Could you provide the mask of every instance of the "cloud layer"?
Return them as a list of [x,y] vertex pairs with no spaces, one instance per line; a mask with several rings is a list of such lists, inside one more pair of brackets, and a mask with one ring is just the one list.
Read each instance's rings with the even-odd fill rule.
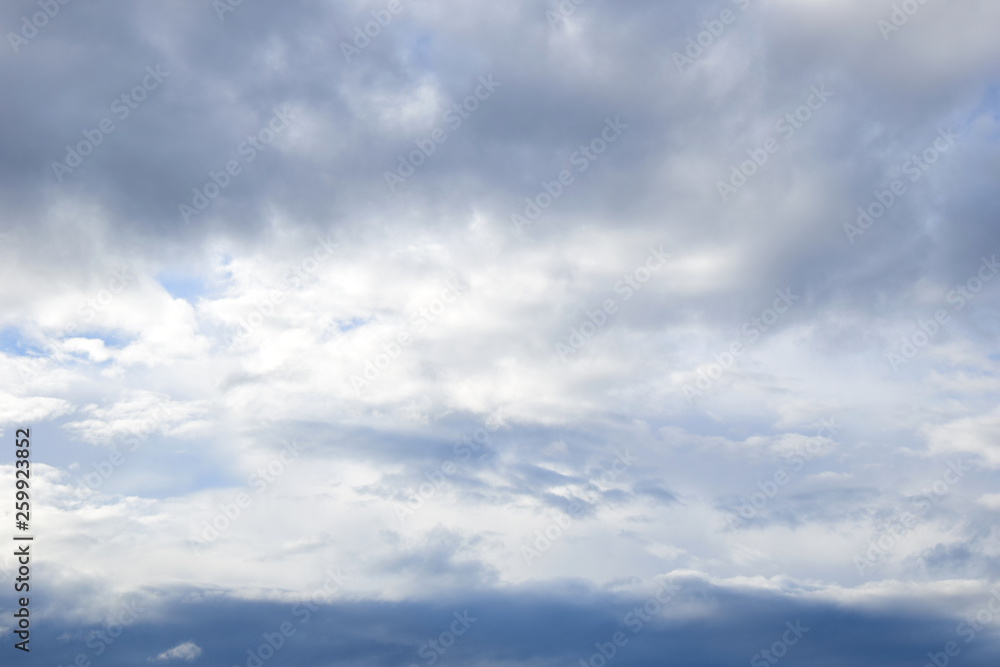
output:
[[[990,600],[997,581],[998,390],[997,73],[1000,7],[986,2],[739,0],[715,2],[286,2],[278,6],[222,0],[197,7],[15,1],[0,8],[7,41],[0,74],[10,98],[0,109],[6,149],[0,155],[0,378],[0,430],[32,427],[36,526],[47,547],[37,571],[38,654],[68,664],[81,652],[108,665],[162,661],[241,665],[275,632],[273,664],[430,665],[426,647],[466,610],[477,618],[439,660],[480,666],[577,664],[611,641],[617,665],[771,663],[761,650],[807,665],[919,664],[938,652],[968,665],[993,664],[999,652]],[[670,582],[677,588],[634,636],[624,616]],[[9,583],[15,562],[0,556],[0,576]],[[789,643],[798,620],[811,630]]]

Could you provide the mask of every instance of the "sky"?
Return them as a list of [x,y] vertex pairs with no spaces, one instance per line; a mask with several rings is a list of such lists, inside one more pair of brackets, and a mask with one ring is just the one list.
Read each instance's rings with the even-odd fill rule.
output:
[[0,640],[11,664],[368,667],[639,667],[995,665],[1000,657],[1000,238],[995,178],[1000,168],[1000,4],[987,0],[414,0],[141,2],[14,0],[0,5],[0,303],[0,485],[4,541],[13,538],[17,429],[31,429],[31,652],[18,651],[15,541],[0,552]]

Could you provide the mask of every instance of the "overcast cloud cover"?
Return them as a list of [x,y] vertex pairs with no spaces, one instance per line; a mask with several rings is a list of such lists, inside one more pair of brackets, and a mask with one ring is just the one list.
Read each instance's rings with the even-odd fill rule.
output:
[[32,654],[15,651],[12,548],[0,554],[3,664],[400,666],[442,664],[474,667],[810,665],[995,665],[1000,657],[1000,282],[997,175],[1000,170],[1000,5],[992,0],[504,0],[324,0],[160,2],[13,0],[0,5],[0,129],[0,412],[3,539],[13,534],[14,430],[31,426],[33,458]]

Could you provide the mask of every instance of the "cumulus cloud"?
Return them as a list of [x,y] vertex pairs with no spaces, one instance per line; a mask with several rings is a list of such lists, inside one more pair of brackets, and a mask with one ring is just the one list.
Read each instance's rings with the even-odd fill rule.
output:
[[203,652],[202,648],[193,642],[189,641],[178,645],[168,650],[161,653],[154,658],[149,659],[149,661],[156,662],[164,662],[178,660],[191,662],[200,657]]

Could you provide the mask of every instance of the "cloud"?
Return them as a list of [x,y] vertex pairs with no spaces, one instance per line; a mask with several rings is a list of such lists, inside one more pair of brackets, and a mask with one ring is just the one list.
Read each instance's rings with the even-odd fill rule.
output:
[[48,420],[73,412],[73,405],[67,401],[52,397],[35,396],[31,397],[24,397],[11,394],[0,394],[0,400],[3,406],[0,410],[0,424],[10,425]]
[[151,658],[147,661],[160,662],[164,662],[176,660],[191,662],[201,656],[203,652],[202,648],[193,642],[189,641],[178,645],[168,650],[161,653],[154,658]]
[[[38,651],[67,665],[114,622],[120,597],[154,606],[108,648],[108,664],[180,658],[187,645],[215,664],[242,663],[304,603],[312,624],[284,640],[281,658],[297,664],[408,664],[466,608],[479,619],[443,660],[472,665],[573,664],[592,655],[665,580],[683,582],[685,594],[624,647],[615,664],[734,664],[752,660],[801,618],[812,630],[788,652],[804,664],[904,664],[941,650],[996,580],[1000,281],[985,278],[997,248],[998,45],[993,33],[1000,5],[963,0],[925,4],[886,38],[878,23],[894,13],[894,0],[685,2],[403,0],[398,4],[289,2],[192,6],[67,3],[41,27],[31,24],[41,4],[4,3],[0,18],[15,33],[38,31],[0,58],[3,127],[14,128],[0,161],[0,427],[32,429],[32,502],[47,544],[38,612],[64,638]],[[968,664],[992,664],[993,633],[962,647]],[[347,578],[336,599],[308,602],[333,567]],[[624,470],[607,474],[623,450],[636,460]]]
[[963,453],[972,454],[989,466],[994,467],[1000,465],[1000,449],[996,446],[997,438],[1000,433],[1000,409],[996,409],[989,413],[958,419],[944,424],[928,426],[926,430],[930,450],[937,453]]
[[[797,664],[848,664],[876,655],[881,664],[903,667],[913,662],[912,656],[940,651],[949,641],[957,641],[968,664],[985,664],[997,654],[997,644],[986,634],[969,645],[955,632],[962,622],[960,615],[945,612],[921,592],[901,583],[865,593],[866,599],[849,607],[839,600],[818,596],[808,588],[783,588],[780,583],[757,581],[712,581],[694,572],[681,572],[627,591],[611,592],[568,581],[529,589],[518,588],[424,601],[323,601],[311,606],[302,600],[282,603],[220,598],[182,605],[174,596],[165,597],[155,613],[170,624],[142,622],[128,628],[103,659],[111,667],[130,664],[141,647],[163,641],[167,634],[185,630],[198,636],[198,647],[189,641],[156,657],[156,661],[196,656],[215,665],[246,661],[253,656],[302,664],[348,664],[360,654],[373,666],[421,663],[430,655],[479,667],[493,666],[514,660],[541,665],[571,664],[603,652],[616,653],[615,663],[630,666],[658,665],[665,655],[684,655],[685,664],[703,666],[744,662],[785,638],[797,640],[786,648]],[[947,600],[974,614],[989,602],[991,593],[971,581],[939,590],[935,600]],[[73,638],[63,647],[41,646],[42,659],[63,662],[77,650],[86,650],[83,638]],[[798,636],[786,633],[790,627],[798,628]]]

